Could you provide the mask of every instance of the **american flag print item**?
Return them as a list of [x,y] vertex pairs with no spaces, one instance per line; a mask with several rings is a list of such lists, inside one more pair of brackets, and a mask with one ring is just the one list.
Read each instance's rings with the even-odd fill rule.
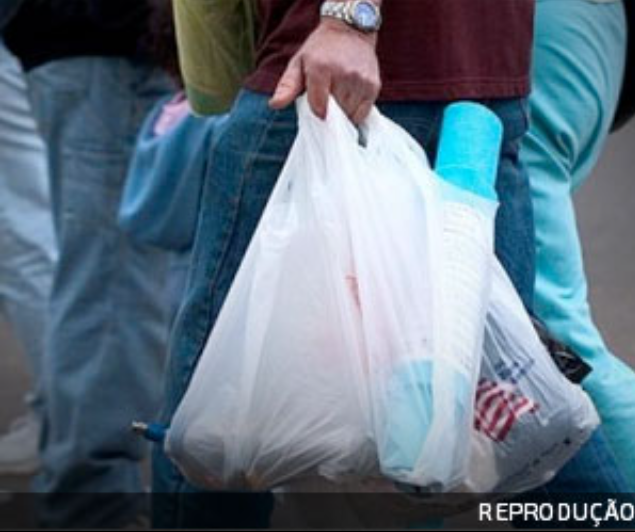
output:
[[519,394],[514,384],[507,382],[495,382],[488,379],[481,379],[478,385],[475,406],[475,429],[496,442],[504,442],[517,421],[523,416],[537,411],[538,405],[530,399]]

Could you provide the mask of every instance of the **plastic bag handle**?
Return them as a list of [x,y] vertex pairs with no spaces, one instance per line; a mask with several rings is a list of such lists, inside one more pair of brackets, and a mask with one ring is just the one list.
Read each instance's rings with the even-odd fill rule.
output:
[[318,138],[322,138],[325,134],[337,136],[339,142],[350,142],[349,149],[370,152],[377,154],[386,148],[386,139],[398,139],[399,143],[405,145],[423,161],[429,166],[427,157],[422,147],[406,132],[383,115],[375,105],[369,115],[359,127],[352,123],[333,96],[329,97],[327,116],[325,121],[315,115],[310,107],[307,96],[303,95],[297,101],[297,109],[300,129],[306,128],[311,129]]
[[324,134],[324,129],[329,130],[333,133],[338,131],[343,134],[340,139],[345,138],[359,146],[359,132],[356,126],[351,122],[335,99],[331,96],[329,97],[327,115],[324,120],[316,116],[310,107],[307,96],[304,95],[297,99],[297,110],[300,128],[304,126],[312,129],[319,134]]

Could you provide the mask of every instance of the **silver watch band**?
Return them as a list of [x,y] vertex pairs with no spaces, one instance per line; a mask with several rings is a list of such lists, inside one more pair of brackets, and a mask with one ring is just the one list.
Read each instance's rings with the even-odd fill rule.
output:
[[[379,12],[379,7],[371,0],[366,0],[363,2],[360,0],[336,1],[330,1],[328,0],[322,3],[320,13],[322,17],[328,17],[338,19],[359,30],[365,32],[370,32],[377,31],[381,23],[381,15]],[[363,27],[356,21],[354,13],[356,8],[360,3],[368,3],[373,5],[377,11],[377,25],[374,27]]]
[[320,13],[322,17],[329,17],[338,19],[351,24],[353,23],[352,17],[350,11],[351,3],[347,2],[327,1],[322,4]]

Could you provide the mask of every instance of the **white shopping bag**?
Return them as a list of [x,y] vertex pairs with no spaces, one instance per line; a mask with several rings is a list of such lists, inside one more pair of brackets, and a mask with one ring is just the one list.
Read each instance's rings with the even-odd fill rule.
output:
[[345,502],[364,524],[374,525],[380,518],[386,527],[405,528],[424,522],[432,516],[447,517],[465,513],[481,502],[528,491],[549,482],[588,440],[599,425],[599,418],[591,400],[579,385],[574,384],[563,376],[540,339],[513,285],[497,259],[491,256],[491,288],[485,330],[484,353],[475,401],[473,433],[469,453],[469,468],[464,483],[449,494],[432,495],[428,489],[396,482],[389,479],[365,479],[343,486],[317,480],[290,485],[287,491],[318,492],[335,492],[347,494],[389,494],[389,497],[347,497]]
[[483,364],[475,402],[475,428],[468,480],[465,488],[478,493],[497,492],[510,494],[526,491],[546,483],[575,455],[599,425],[598,415],[590,399],[582,389],[565,378],[555,364],[541,341],[512,284],[501,265],[494,259],[491,295],[486,323]]
[[[172,422],[166,450],[190,481],[207,488],[267,489],[298,479],[319,476],[338,481],[378,475],[443,492],[463,483],[467,474],[473,407],[481,355],[480,343],[485,317],[486,275],[468,302],[458,303],[466,272],[449,267],[458,256],[467,261],[461,239],[444,238],[444,232],[457,230],[456,216],[445,207],[447,195],[429,167],[424,151],[400,128],[374,110],[365,127],[366,147],[359,145],[359,133],[333,101],[326,122],[315,118],[303,99],[298,106],[300,132],[206,346],[189,389]],[[471,216],[471,230],[481,238],[479,245],[470,244],[480,261],[492,254],[493,211],[486,216]]]
[[356,301],[351,285],[350,254],[347,230],[333,199],[336,182],[346,170],[326,172],[326,154],[312,146],[316,137],[327,135],[320,128],[342,136],[332,123],[322,125],[307,117],[305,109],[297,139],[223,307],[187,393],[174,418],[167,440],[167,451],[191,481],[205,487],[268,488],[297,477],[318,473],[335,477],[369,469],[375,462],[370,430],[367,385]]
[[343,189],[358,279],[363,331],[370,368],[369,383],[374,418],[373,428],[381,473],[390,479],[440,492],[451,490],[463,481],[467,472],[474,399],[481,359],[484,325],[490,280],[490,264],[494,243],[494,220],[497,204],[458,188],[438,178],[426,164],[426,156],[421,147],[397,124],[374,113],[368,121],[368,146],[364,154],[369,167],[361,180],[347,180]]

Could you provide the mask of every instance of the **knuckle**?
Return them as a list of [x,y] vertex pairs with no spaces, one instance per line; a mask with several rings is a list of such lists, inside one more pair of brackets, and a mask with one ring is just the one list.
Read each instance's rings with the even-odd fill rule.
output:
[[345,75],[345,69],[340,64],[336,63],[324,63],[320,69],[322,73],[327,72],[331,75],[333,79],[339,80],[344,79]]
[[367,90],[368,97],[371,99],[376,99],[379,95],[382,89],[382,84],[380,80],[376,78],[370,78],[366,86]]
[[351,68],[346,70],[344,74],[347,81],[355,84],[356,85],[360,85],[365,84],[365,78],[364,74],[360,71],[356,69]]
[[316,55],[312,53],[308,53],[304,59],[305,68],[307,73],[319,75],[332,70],[328,62],[321,57]]

